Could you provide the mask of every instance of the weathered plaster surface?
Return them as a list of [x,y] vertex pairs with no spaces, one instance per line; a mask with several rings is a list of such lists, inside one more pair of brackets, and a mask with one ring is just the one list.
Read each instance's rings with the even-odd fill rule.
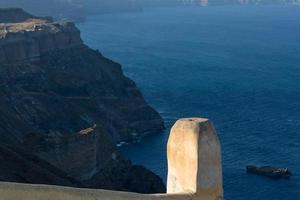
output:
[[171,131],[168,143],[167,151],[168,157],[168,176],[167,193],[171,194],[176,193],[184,193],[188,192],[193,193],[196,195],[207,194],[211,194],[212,196],[221,197],[223,196],[222,166],[221,155],[221,146],[215,130],[212,124],[208,119],[196,118],[179,119],[172,128]]

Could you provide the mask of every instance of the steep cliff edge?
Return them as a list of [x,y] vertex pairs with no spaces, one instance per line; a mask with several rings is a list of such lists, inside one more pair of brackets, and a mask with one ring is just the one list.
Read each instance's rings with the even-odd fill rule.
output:
[[[73,23],[65,22],[53,22],[47,19],[35,18],[29,15],[20,21],[6,19],[6,23],[0,24],[0,138],[0,143],[12,146],[20,146],[30,153],[35,155],[62,170],[69,176],[85,182],[90,185],[101,185],[101,187],[114,189],[110,178],[103,175],[103,171],[119,170],[117,166],[123,166],[124,170],[115,176],[120,175],[119,181],[128,181],[121,176],[128,176],[133,166],[122,158],[115,147],[115,143],[121,141],[132,141],[146,133],[159,131],[163,129],[163,122],[158,113],[147,104],[133,81],[124,76],[120,65],[104,57],[97,51],[91,49],[84,45],[80,37],[80,33]],[[162,192],[164,188],[162,180],[152,173],[151,183],[159,185],[160,191],[151,191],[152,189],[145,187],[137,192]],[[97,180],[104,180],[107,184],[96,184]],[[122,189],[129,191],[127,187]],[[144,177],[138,176],[135,179]]]

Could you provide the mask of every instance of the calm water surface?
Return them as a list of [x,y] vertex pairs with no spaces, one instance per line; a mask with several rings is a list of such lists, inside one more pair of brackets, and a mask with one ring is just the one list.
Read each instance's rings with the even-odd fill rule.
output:
[[[166,179],[166,145],[169,129],[176,119],[182,117],[200,116],[210,118],[214,123],[220,135],[223,151],[224,184],[226,200],[300,200],[300,7],[217,7],[195,8],[170,8],[147,10],[140,13],[94,16],[88,18],[87,22],[78,25],[81,30],[85,42],[92,47],[99,50],[106,56],[121,63],[127,76],[135,80],[149,103],[159,111],[165,120],[167,128],[166,132],[154,134],[143,139],[142,143],[123,147],[122,152],[135,163],[144,165]],[[266,178],[246,174],[244,169],[247,164],[284,166],[289,167],[295,174],[290,180],[270,180]]]

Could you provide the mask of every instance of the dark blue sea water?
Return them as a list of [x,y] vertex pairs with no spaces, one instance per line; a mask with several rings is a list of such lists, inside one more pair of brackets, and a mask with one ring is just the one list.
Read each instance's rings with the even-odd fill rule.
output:
[[[235,7],[218,7],[194,8],[170,8],[147,10],[139,13],[93,16],[88,18],[87,22],[78,25],[87,44],[98,49],[106,56],[121,63],[127,76],[135,80],[149,103],[159,111],[165,120],[167,128],[166,132],[148,136],[139,144],[130,145],[122,148],[123,153],[135,163],[147,166],[165,179],[166,175],[166,143],[170,127],[177,118],[195,116],[211,118],[219,133],[223,150],[223,159],[225,198],[229,200],[300,200],[300,7],[285,6]],[[295,175],[289,180],[272,180],[262,177],[245,174],[245,168],[247,164],[285,166],[290,168]]]

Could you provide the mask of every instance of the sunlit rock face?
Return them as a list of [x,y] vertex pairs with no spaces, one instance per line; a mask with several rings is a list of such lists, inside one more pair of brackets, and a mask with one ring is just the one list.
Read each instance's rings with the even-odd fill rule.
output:
[[[163,121],[159,114],[147,104],[133,81],[124,76],[120,65],[104,57],[97,51],[91,49],[84,45],[80,37],[80,33],[73,23],[65,22],[53,22],[48,19],[33,17],[22,12],[17,19],[0,24],[0,111],[0,131],[1,143],[20,146],[58,168],[63,170],[70,176],[80,180],[88,180],[108,167],[113,163],[115,167],[124,162],[115,148],[115,143],[121,141],[133,141],[147,133],[160,131],[164,128]],[[157,183],[163,188],[162,180],[154,175]],[[130,170],[132,165],[128,164],[126,169]]]

